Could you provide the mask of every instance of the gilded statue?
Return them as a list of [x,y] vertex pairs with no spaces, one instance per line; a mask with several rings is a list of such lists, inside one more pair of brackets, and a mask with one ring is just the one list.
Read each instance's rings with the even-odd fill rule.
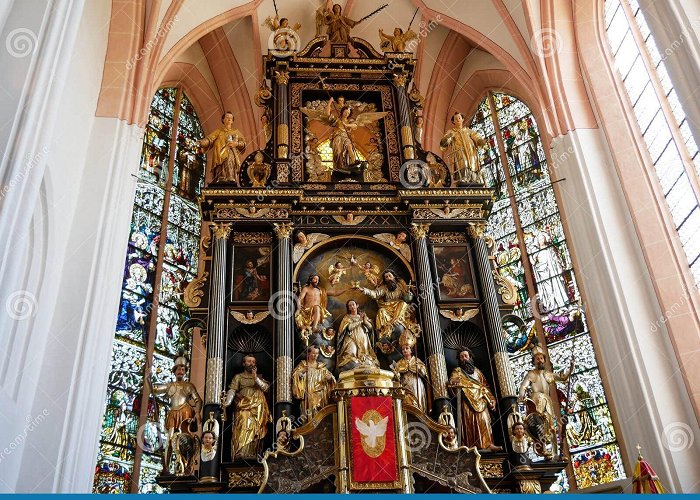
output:
[[308,342],[309,337],[313,334],[320,331],[320,326],[327,318],[331,317],[331,313],[326,309],[328,295],[325,289],[320,286],[320,276],[317,274],[312,274],[308,278],[306,283],[299,293],[299,306],[295,314],[295,323],[300,332],[301,338]]
[[358,23],[342,15],[342,7],[338,4],[333,5],[331,0],[326,0],[325,4],[318,10],[322,10],[322,14],[318,14],[323,23],[327,27],[326,32],[330,43],[346,43],[350,42],[350,30]]
[[386,116],[388,112],[366,112],[360,113],[353,119],[354,108],[348,104],[342,105],[338,112],[334,108],[334,98],[330,97],[325,109],[316,110],[305,107],[300,108],[303,114],[312,119],[316,119],[333,128],[330,138],[333,152],[333,169],[342,173],[352,173],[351,168],[356,166],[359,162],[351,134],[357,129],[368,125]]
[[[527,414],[535,413],[540,415],[544,422],[543,436],[532,436],[535,440],[535,452],[549,458],[558,455],[558,448],[555,423],[556,417],[552,400],[550,396],[550,389],[556,387],[556,381],[568,381],[574,365],[574,357],[572,356],[570,365],[568,370],[564,372],[553,372],[546,368],[546,356],[544,350],[539,346],[535,346],[531,351],[534,368],[528,371],[519,388],[518,401],[524,402],[528,393],[530,400],[534,403],[534,407]],[[551,445],[551,455],[547,449]]]
[[295,398],[301,400],[301,406],[302,414],[310,418],[319,410],[326,406],[329,402],[329,395],[335,384],[335,379],[324,363],[318,361],[319,352],[319,347],[312,344],[307,347],[306,352],[306,359],[299,362],[292,372],[292,393]]
[[264,157],[261,151],[257,151],[254,157],[255,161],[248,166],[247,171],[248,176],[252,184],[252,187],[265,187],[270,176],[271,172],[271,165],[264,162]]
[[230,383],[223,406],[230,406],[233,402],[233,429],[231,445],[232,462],[238,459],[256,459],[261,446],[266,435],[271,418],[266,396],[270,384],[260,377],[257,373],[257,361],[253,355],[246,355],[243,359],[243,372],[235,375]]
[[222,117],[223,126],[215,131],[205,138],[198,141],[197,145],[206,151],[212,150],[212,162],[214,177],[214,182],[235,182],[240,188],[241,155],[246,147],[245,139],[242,133],[238,130],[233,128],[234,116],[232,112],[227,111]]
[[169,475],[174,443],[173,438],[181,429],[183,425],[196,419],[197,424],[201,426],[201,415],[202,401],[194,385],[190,382],[185,380],[187,369],[187,360],[184,356],[180,355],[175,358],[172,370],[175,376],[175,381],[162,384],[153,384],[151,378],[151,369],[148,365],[145,375],[145,380],[150,392],[155,395],[164,395],[171,407],[167,414],[165,425],[167,437],[164,456],[163,473]]
[[460,184],[484,184],[484,181],[479,158],[478,148],[486,145],[486,141],[478,133],[464,125],[464,116],[459,112],[455,112],[450,120],[454,126],[444,134],[440,142],[441,151],[451,150],[448,156],[448,163],[451,167],[451,172],[453,180]]
[[406,52],[406,46],[408,42],[417,38],[416,33],[409,29],[405,33],[399,26],[393,30],[393,36],[385,34],[383,30],[379,28],[379,36],[381,41],[380,48],[386,52]]
[[380,342],[384,344],[389,343],[406,330],[417,336],[420,334],[420,328],[416,321],[414,312],[409,304],[413,299],[413,295],[405,281],[396,277],[392,271],[386,269],[382,276],[382,283],[373,290],[359,286],[358,282],[353,283],[353,288],[359,289],[363,294],[377,301],[378,309],[375,323]]
[[371,338],[373,330],[371,321],[364,313],[359,313],[357,301],[351,299],[345,304],[347,313],[341,321],[338,340],[339,350],[338,348],[337,366],[339,372],[360,368],[379,368],[379,363],[375,352],[373,348]]
[[496,400],[491,391],[484,375],[475,365],[471,350],[463,349],[459,354],[459,366],[453,370],[448,384],[457,392],[460,403],[462,438],[462,443],[467,446],[476,448],[480,450],[495,451],[502,449],[494,445],[491,424],[491,418],[489,410],[495,411],[496,405]]
[[391,367],[396,377],[406,391],[406,401],[425,412],[429,411],[428,405],[429,399],[427,393],[428,372],[424,363],[413,354],[416,343],[416,337],[406,330],[400,337],[399,341],[399,345],[401,349],[402,358],[394,362]]
[[307,136],[305,147],[305,168],[307,175],[307,181],[312,182],[330,182],[331,180],[332,169],[327,168],[323,163],[320,152],[318,150],[318,140],[316,136],[309,132]]

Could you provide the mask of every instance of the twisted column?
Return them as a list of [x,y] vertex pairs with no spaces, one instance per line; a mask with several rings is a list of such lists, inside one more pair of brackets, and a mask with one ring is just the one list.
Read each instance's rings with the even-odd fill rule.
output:
[[447,389],[448,378],[445,360],[443,341],[439,324],[438,310],[434,294],[435,286],[433,282],[429,262],[427,239],[429,224],[419,224],[413,223],[411,230],[415,242],[417,277],[420,292],[419,297],[419,305],[422,321],[422,326],[428,365],[434,400],[433,411],[435,416],[439,415],[444,407],[449,405],[449,397]]
[[[228,242],[232,227],[230,223],[213,223],[212,228],[214,237],[210,287],[207,344],[207,353],[204,406],[203,410],[202,421],[206,421],[209,417],[210,412],[214,412],[214,418],[219,421],[221,416],[220,398],[223,388],[223,371],[225,352],[226,328],[226,269]],[[221,458],[221,447],[219,442],[214,460],[200,463],[200,481],[218,481]],[[220,421],[220,429],[224,428]]]
[[291,389],[291,375],[293,363],[294,316],[294,300],[292,288],[291,243],[292,223],[287,223],[274,224],[274,231],[277,238],[276,254],[277,272],[277,290],[274,301],[273,306],[279,313],[275,320],[275,361],[276,373],[275,396],[275,422],[282,416],[283,411],[287,410],[287,415],[291,415],[292,394]]

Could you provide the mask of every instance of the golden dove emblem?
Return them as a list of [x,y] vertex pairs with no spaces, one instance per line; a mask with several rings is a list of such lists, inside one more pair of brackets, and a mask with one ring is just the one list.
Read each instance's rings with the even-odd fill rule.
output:
[[361,444],[364,452],[371,458],[377,458],[383,453],[386,445],[386,433],[389,416],[383,417],[376,409],[370,409],[363,414],[362,419],[355,417],[355,425],[361,435]]

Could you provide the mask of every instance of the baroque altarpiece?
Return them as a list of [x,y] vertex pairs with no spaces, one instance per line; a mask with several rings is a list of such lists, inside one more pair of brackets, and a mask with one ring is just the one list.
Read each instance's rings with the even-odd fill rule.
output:
[[[171,452],[178,464],[157,480],[172,492],[538,492],[546,490],[566,465],[557,449],[549,392],[518,400],[518,390],[509,365],[502,318],[512,312],[518,291],[493,269],[493,241],[483,234],[495,197],[483,180],[476,152],[482,140],[463,124],[464,117],[456,113],[437,153],[422,148],[422,97],[411,83],[417,60],[400,45],[401,29],[384,38],[382,54],[367,41],[346,35],[318,36],[299,51],[285,50],[291,30],[282,26],[275,38],[277,48],[264,57],[265,82],[255,97],[262,109],[266,147],[256,151],[245,150],[245,139],[224,119],[224,127],[198,143],[209,155],[216,174],[201,194],[203,268],[184,293],[192,317],[183,328],[198,326],[205,333],[207,359],[199,429],[190,425],[194,416],[180,413],[167,421],[173,429]],[[545,460],[532,464],[527,454],[535,449]]]

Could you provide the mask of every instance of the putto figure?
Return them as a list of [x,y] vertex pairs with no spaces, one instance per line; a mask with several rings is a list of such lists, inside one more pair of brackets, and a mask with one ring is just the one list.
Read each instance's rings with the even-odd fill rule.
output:
[[240,188],[241,155],[246,147],[245,139],[242,133],[238,130],[233,128],[234,116],[232,112],[227,111],[222,117],[223,126],[215,131],[205,138],[198,141],[197,145],[206,151],[212,150],[212,162],[214,177],[213,182],[235,182]]
[[187,359],[181,355],[174,359],[173,370],[176,380],[163,384],[153,384],[151,380],[151,367],[146,368],[145,380],[150,392],[155,395],[164,395],[169,402],[170,408],[166,417],[166,426],[167,440],[165,446],[163,473],[169,475],[173,448],[173,437],[176,432],[180,431],[182,424],[189,420],[196,419],[199,428],[201,424],[201,415],[202,401],[194,385],[185,379],[187,368]]
[[478,148],[486,145],[486,141],[478,133],[471,129],[464,126],[464,116],[459,112],[455,112],[452,117],[453,128],[447,131],[440,141],[440,146],[442,151],[450,150],[447,163],[451,166],[451,174],[458,184],[484,184],[478,152]]
[[270,413],[265,394],[269,388],[269,384],[257,374],[257,361],[253,355],[246,355],[243,359],[243,365],[244,371],[234,376],[225,399],[224,406],[230,406],[233,402],[233,431],[231,444],[232,448],[232,461],[239,459],[256,459],[261,445],[267,433],[268,425],[271,421]]
[[475,447],[480,450],[496,451],[502,449],[494,445],[489,410],[496,410],[496,401],[489,388],[487,380],[481,371],[475,366],[471,350],[465,349],[459,353],[459,367],[454,369],[451,375],[449,384],[458,392],[461,400],[461,417],[462,441],[466,446]]
[[301,401],[301,406],[302,414],[310,418],[319,410],[328,404],[329,400],[329,395],[335,384],[335,379],[324,363],[318,361],[319,349],[317,345],[309,345],[306,351],[306,360],[302,360],[295,368],[292,373],[292,390],[293,396]]
[[386,52],[405,52],[407,43],[412,40],[417,39],[416,33],[409,29],[406,33],[399,26],[393,30],[393,36],[386,35],[382,29],[379,29],[379,36],[381,40],[380,48]]

